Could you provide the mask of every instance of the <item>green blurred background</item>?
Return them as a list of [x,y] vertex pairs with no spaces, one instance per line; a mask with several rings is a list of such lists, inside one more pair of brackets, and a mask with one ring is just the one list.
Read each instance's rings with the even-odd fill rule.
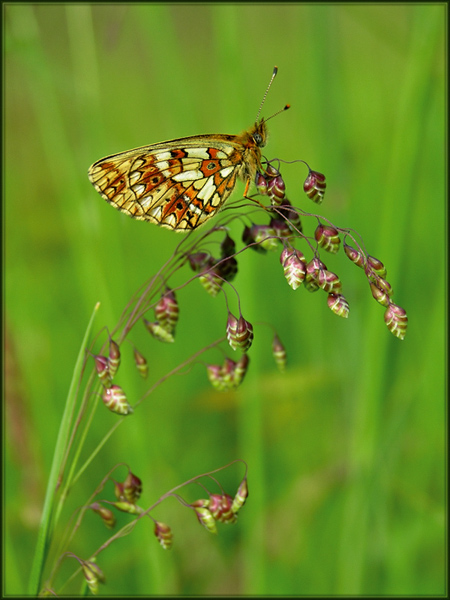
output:
[[[266,117],[290,102],[291,110],[271,121],[266,156],[304,160],[327,176],[328,189],[319,212],[339,226],[356,228],[370,252],[385,263],[396,301],[408,311],[409,329],[403,343],[390,334],[383,322],[383,308],[373,300],[362,272],[340,254],[323,258],[340,276],[351,311],[347,321],[330,313],[323,293],[292,292],[283,277],[277,254],[244,253],[236,282],[245,319],[273,323],[287,348],[290,366],[284,377],[276,372],[270,352],[272,330],[256,325],[249,375],[236,393],[219,394],[210,388],[202,364],[167,381],[120,429],[73,491],[67,511],[83,504],[109,468],[125,460],[144,481],[143,505],[149,505],[174,485],[239,457],[248,461],[250,497],[235,526],[219,526],[219,536],[209,535],[188,511],[171,499],[157,509],[155,517],[170,524],[175,534],[172,552],[162,551],[146,522],[98,558],[109,582],[99,590],[104,594],[440,595],[446,591],[445,558],[445,257],[446,224],[444,151],[446,46],[445,39],[446,5],[243,5],[7,5],[3,6],[5,35],[4,244],[6,437],[4,475],[5,517],[5,594],[21,594],[26,590],[44,495],[60,419],[81,340],[96,301],[102,303],[93,331],[114,326],[133,292],[162,265],[181,238],[172,232],[128,218],[106,205],[87,180],[87,167],[102,156],[158,141],[202,133],[238,133],[252,124],[274,65],[280,69],[262,112]],[[130,337],[151,362],[148,383],[137,379],[127,345],[118,379],[133,403],[158,378],[225,332],[226,310],[222,294],[212,300],[196,282],[179,292],[180,318],[175,345],[157,345],[139,325]],[[282,168],[290,200],[306,210],[317,211],[301,190],[306,171],[300,163]],[[86,557],[105,540],[105,529],[90,515],[72,548]],[[118,418],[101,410],[93,425],[85,454]],[[238,465],[218,477],[233,495],[244,472]],[[221,363],[223,355],[216,349],[204,359]],[[192,488],[185,496],[190,502],[200,495]],[[190,276],[186,271],[175,278],[174,286]]]

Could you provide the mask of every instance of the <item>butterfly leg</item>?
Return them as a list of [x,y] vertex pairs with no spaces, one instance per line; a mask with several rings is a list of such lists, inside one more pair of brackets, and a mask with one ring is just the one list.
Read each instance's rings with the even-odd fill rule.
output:
[[250,178],[248,178],[246,184],[246,185],[243,196],[245,197],[243,198],[248,198],[247,194],[251,183]]
[[262,208],[265,210],[268,208],[264,205],[258,200],[253,197],[247,195],[251,182],[250,178],[248,178],[246,184],[246,185],[243,196],[246,199],[250,200],[255,203],[256,203]]

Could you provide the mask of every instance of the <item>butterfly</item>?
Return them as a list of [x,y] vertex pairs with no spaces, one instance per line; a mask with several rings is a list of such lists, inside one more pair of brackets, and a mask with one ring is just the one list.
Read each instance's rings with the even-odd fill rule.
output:
[[[172,140],[141,147],[106,157],[96,162],[89,168],[88,176],[96,191],[108,202],[119,210],[137,219],[151,222],[176,231],[186,231],[195,229],[217,214],[235,188],[238,178],[246,182],[244,198],[257,173],[264,170],[261,163],[261,148],[265,146],[267,138],[266,119],[257,121],[268,91],[278,71],[276,66],[264,95],[254,126],[238,135],[206,134]],[[282,110],[286,110],[290,105],[286,105]]]

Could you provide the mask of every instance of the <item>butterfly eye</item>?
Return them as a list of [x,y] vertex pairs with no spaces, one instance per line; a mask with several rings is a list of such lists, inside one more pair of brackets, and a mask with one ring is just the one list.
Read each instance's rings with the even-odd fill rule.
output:
[[256,132],[253,137],[256,144],[256,145],[260,147],[264,145],[262,135],[258,132]]

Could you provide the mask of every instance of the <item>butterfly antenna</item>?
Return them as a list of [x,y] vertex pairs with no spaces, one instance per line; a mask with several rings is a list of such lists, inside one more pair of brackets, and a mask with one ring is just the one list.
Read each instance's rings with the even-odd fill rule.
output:
[[256,122],[257,124],[259,116],[265,101],[268,92],[274,79],[276,76],[278,71],[278,67],[276,66],[275,66],[270,80],[264,95],[260,106],[257,115],[255,123]]
[[272,115],[267,119],[265,119],[265,123],[266,122],[272,118],[276,116],[282,112],[289,109],[292,106],[288,104],[287,103],[284,107]]

